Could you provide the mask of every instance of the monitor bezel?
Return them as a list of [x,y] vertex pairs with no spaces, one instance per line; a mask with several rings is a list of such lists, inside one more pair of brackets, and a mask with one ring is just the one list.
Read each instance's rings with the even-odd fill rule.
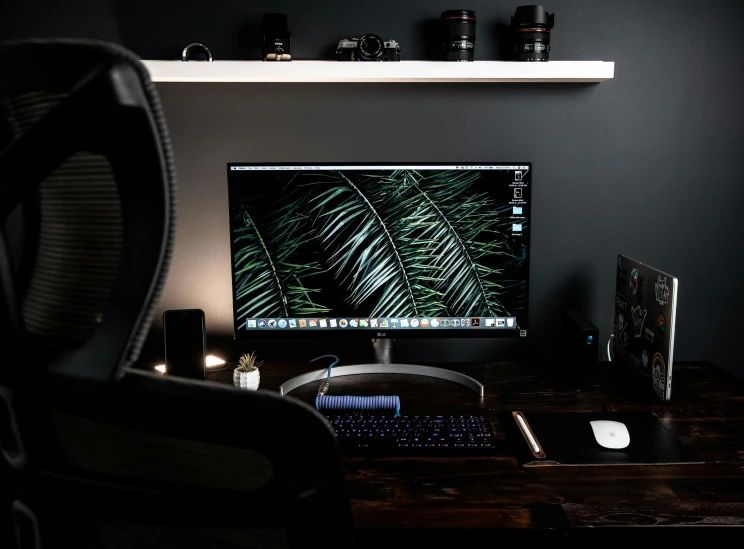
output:
[[[529,335],[531,260],[531,247],[533,223],[532,218],[532,193],[534,178],[530,177],[530,201],[527,206],[530,226],[527,236],[527,254],[526,258],[528,277],[525,292],[525,298],[528,315],[528,328],[502,329],[457,329],[397,328],[384,331],[372,328],[343,330],[335,329],[315,329],[306,331],[262,330],[253,333],[246,330],[239,331],[235,313],[235,268],[233,257],[232,224],[230,219],[231,187],[229,180],[231,166],[267,166],[298,167],[310,165],[320,167],[331,166],[441,166],[446,165],[477,166],[526,165],[534,175],[534,167],[532,162],[511,160],[481,162],[475,161],[449,162],[445,161],[435,162],[398,162],[394,161],[382,162],[368,162],[348,161],[326,162],[232,162],[226,163],[228,202],[228,230],[230,237],[231,308],[233,330],[233,338],[238,341],[262,339],[267,340],[283,339],[292,340],[335,339],[456,339],[491,339],[524,340]],[[525,330],[525,335],[519,335]]]

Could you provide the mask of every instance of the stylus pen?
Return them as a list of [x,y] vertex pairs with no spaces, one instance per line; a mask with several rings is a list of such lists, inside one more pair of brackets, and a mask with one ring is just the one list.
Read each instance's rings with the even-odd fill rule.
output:
[[524,420],[521,415],[522,414],[517,414],[517,420],[523,432],[526,436],[535,453],[539,454],[541,450],[539,446],[531,434]]

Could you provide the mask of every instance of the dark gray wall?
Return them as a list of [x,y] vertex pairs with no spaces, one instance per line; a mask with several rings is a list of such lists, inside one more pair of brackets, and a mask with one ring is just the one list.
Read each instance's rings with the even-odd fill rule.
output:
[[4,0],[0,7],[0,40],[13,40],[29,38],[50,38],[54,37],[98,39],[121,43],[111,0]]
[[[744,365],[738,361],[738,335],[744,331],[741,314],[744,261],[740,249],[744,234],[742,157],[744,153],[744,43],[739,39],[744,1],[568,0],[543,4],[556,15],[552,60],[614,60],[616,78],[598,85],[504,84],[163,84],[159,86],[171,130],[180,185],[180,212],[175,257],[160,308],[203,307],[211,337],[231,333],[231,302],[225,166],[228,161],[293,161],[528,160],[534,163],[534,189],[530,310],[535,358],[548,360],[556,349],[559,312],[569,305],[583,310],[600,328],[603,341],[612,329],[615,255],[620,251],[680,277],[675,360],[710,360],[744,378]],[[430,24],[444,8],[467,7],[478,12],[477,59],[505,59],[500,34],[519,1],[472,1],[467,6],[437,1],[318,2],[225,0],[211,4],[114,0],[122,42],[144,58],[176,59],[185,43],[199,39],[211,46],[217,59],[256,59],[259,51],[259,20],[262,11],[286,11],[293,34],[293,51],[298,59],[326,58],[339,38],[372,31],[399,40],[407,59],[429,59]],[[482,343],[426,345],[422,359],[487,357],[498,360],[502,346]]]
[[[612,326],[615,256],[620,251],[680,277],[676,354],[677,360],[708,359],[743,376],[738,360],[736,336],[744,327],[739,313],[744,262],[738,250],[744,228],[741,157],[744,152],[744,70],[744,45],[734,38],[744,15],[743,2],[623,1],[562,1],[544,5],[556,14],[553,59],[615,61],[616,78],[597,85],[414,84],[210,85],[163,84],[159,86],[172,133],[181,188],[181,214],[172,273],[160,308],[203,307],[210,331],[231,332],[229,247],[226,207],[225,164],[230,161],[291,161],[528,160],[534,162],[534,188],[530,312],[539,357],[549,358],[555,346],[561,308],[577,305],[599,326],[604,340]],[[321,58],[329,44],[342,36],[371,30],[398,39],[410,58],[426,59],[425,22],[453,4],[441,2],[397,2],[385,0],[372,3],[224,2],[211,11],[195,7],[193,12],[176,16],[175,4],[164,11],[150,11],[146,20],[134,20],[120,10],[120,30],[126,44],[146,58],[166,58],[188,41],[198,38],[213,46],[216,58],[257,58],[258,41],[246,46],[240,30],[257,25],[262,10],[285,10],[289,15],[294,51],[300,58]],[[507,22],[517,2],[469,2],[479,15],[477,49],[480,59],[499,59],[501,51],[494,37],[498,21]],[[499,346],[481,343],[426,346],[426,357],[481,356],[499,357]],[[140,2],[127,2],[127,14]]]

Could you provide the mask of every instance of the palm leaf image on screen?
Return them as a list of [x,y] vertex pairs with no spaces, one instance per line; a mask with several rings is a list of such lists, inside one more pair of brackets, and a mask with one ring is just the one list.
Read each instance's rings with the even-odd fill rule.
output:
[[427,223],[421,223],[418,237],[426,240],[429,244],[427,256],[440,275],[433,288],[443,293],[447,310],[443,313],[455,315],[495,316],[509,314],[500,301],[499,296],[505,285],[497,279],[502,272],[503,264],[497,268],[486,264],[484,260],[491,262],[497,257],[507,259],[501,238],[504,219],[491,199],[483,192],[472,192],[471,187],[481,174],[479,172],[457,171],[441,171],[425,174],[412,171],[403,173],[403,187],[417,206],[416,218],[427,219]]
[[266,317],[282,318],[327,313],[329,309],[315,302],[313,296],[320,293],[320,288],[311,288],[308,281],[323,271],[320,262],[303,257],[301,261],[296,257],[297,250],[312,240],[312,227],[301,210],[305,198],[290,193],[285,196],[285,203],[279,204],[265,215],[250,211],[248,205],[240,206],[234,214],[239,217],[239,225],[233,232],[234,245],[237,250],[234,254],[235,298],[237,304],[237,318]]
[[307,173],[304,179],[312,190],[310,214],[317,229],[317,238],[327,257],[329,268],[348,291],[348,303],[361,309],[369,301],[366,315],[373,316],[497,315],[507,313],[499,298],[505,286],[497,280],[502,271],[491,265],[499,255],[507,255],[498,236],[504,223],[487,194],[473,191],[471,187],[479,172],[437,171],[424,175],[414,170],[395,170],[388,173],[340,172]]
[[369,311],[369,316],[417,316],[432,315],[442,308],[439,293],[426,284],[432,280],[432,270],[426,263],[423,246],[407,236],[410,230],[405,224],[408,206],[395,198],[395,187],[376,176],[353,174],[354,182],[343,172],[327,172],[320,174],[310,174],[314,193],[310,202],[320,245],[327,254],[329,266],[342,285],[349,289],[348,302],[355,307],[361,307],[366,301],[374,299]]

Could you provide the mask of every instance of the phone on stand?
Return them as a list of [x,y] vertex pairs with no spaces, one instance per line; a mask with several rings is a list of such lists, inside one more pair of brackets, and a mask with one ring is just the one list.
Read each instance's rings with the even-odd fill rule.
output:
[[203,310],[199,309],[183,309],[181,310],[167,310],[163,314],[164,350],[166,375],[183,377],[202,380],[206,379],[205,318]]

